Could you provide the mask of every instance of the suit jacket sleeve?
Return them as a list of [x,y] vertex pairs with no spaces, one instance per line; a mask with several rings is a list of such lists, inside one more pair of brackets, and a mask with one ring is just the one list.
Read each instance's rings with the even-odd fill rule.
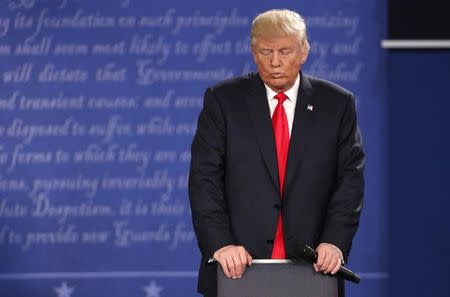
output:
[[189,195],[191,207],[193,225],[201,252],[204,257],[211,257],[215,251],[224,246],[236,243],[235,242],[231,229],[224,192],[224,161],[226,141],[226,126],[224,116],[213,89],[209,88],[205,91],[204,100],[204,106],[199,116],[197,130],[192,143],[191,150],[192,157],[189,178]]
[[320,242],[325,242],[333,244],[340,248],[345,258],[347,258],[351,247],[352,240],[355,234],[359,224],[359,219],[362,207],[364,190],[364,180],[363,173],[365,162],[365,157],[363,152],[361,135],[357,125],[356,114],[355,101],[352,95],[349,95],[343,114],[339,128],[337,148],[337,178],[335,190],[332,194],[328,206],[327,214],[322,233]]

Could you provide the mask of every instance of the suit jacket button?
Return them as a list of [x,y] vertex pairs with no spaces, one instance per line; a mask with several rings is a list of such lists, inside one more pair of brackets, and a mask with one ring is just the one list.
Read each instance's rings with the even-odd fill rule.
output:
[[270,245],[273,245],[274,244],[274,240],[267,240],[266,243]]

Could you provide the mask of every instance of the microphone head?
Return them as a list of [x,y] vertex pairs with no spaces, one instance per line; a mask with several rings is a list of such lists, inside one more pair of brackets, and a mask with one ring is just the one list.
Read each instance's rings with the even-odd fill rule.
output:
[[305,244],[303,248],[303,258],[314,263],[317,261],[317,254],[314,249],[313,249],[309,246]]

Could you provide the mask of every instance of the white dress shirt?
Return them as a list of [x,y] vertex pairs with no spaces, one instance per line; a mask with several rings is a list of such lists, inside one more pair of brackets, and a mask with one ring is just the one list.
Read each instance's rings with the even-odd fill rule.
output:
[[[291,136],[292,127],[294,119],[296,103],[297,101],[298,90],[300,81],[300,76],[298,75],[296,80],[294,84],[291,88],[283,93],[289,98],[283,102],[283,106],[285,110],[287,118],[289,129],[289,136]],[[264,84],[265,85],[268,102],[270,111],[271,118],[277,105],[279,101],[273,97],[278,93],[272,90],[268,85]],[[341,259],[342,264],[344,264],[343,255],[340,249],[334,245],[327,243],[323,243],[330,245],[334,247],[339,251]]]
[[[289,136],[291,135],[292,127],[294,119],[296,102],[297,100],[298,91],[300,80],[300,76],[298,75],[296,80],[294,84],[291,88],[283,93],[289,98],[283,102],[283,106],[285,110],[287,118],[289,129]],[[276,107],[279,101],[273,97],[278,93],[271,89],[268,85],[264,84],[265,85],[268,102],[270,110],[270,114],[272,118],[272,116]]]

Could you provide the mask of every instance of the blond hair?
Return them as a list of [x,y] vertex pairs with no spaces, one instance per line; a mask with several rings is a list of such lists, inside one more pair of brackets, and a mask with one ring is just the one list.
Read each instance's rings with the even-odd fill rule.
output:
[[256,16],[252,23],[251,38],[251,45],[254,46],[258,38],[271,37],[277,37],[294,35],[298,38],[300,46],[306,55],[309,51],[310,47],[307,38],[306,25],[302,16],[293,11],[285,9],[272,9],[264,12]]

